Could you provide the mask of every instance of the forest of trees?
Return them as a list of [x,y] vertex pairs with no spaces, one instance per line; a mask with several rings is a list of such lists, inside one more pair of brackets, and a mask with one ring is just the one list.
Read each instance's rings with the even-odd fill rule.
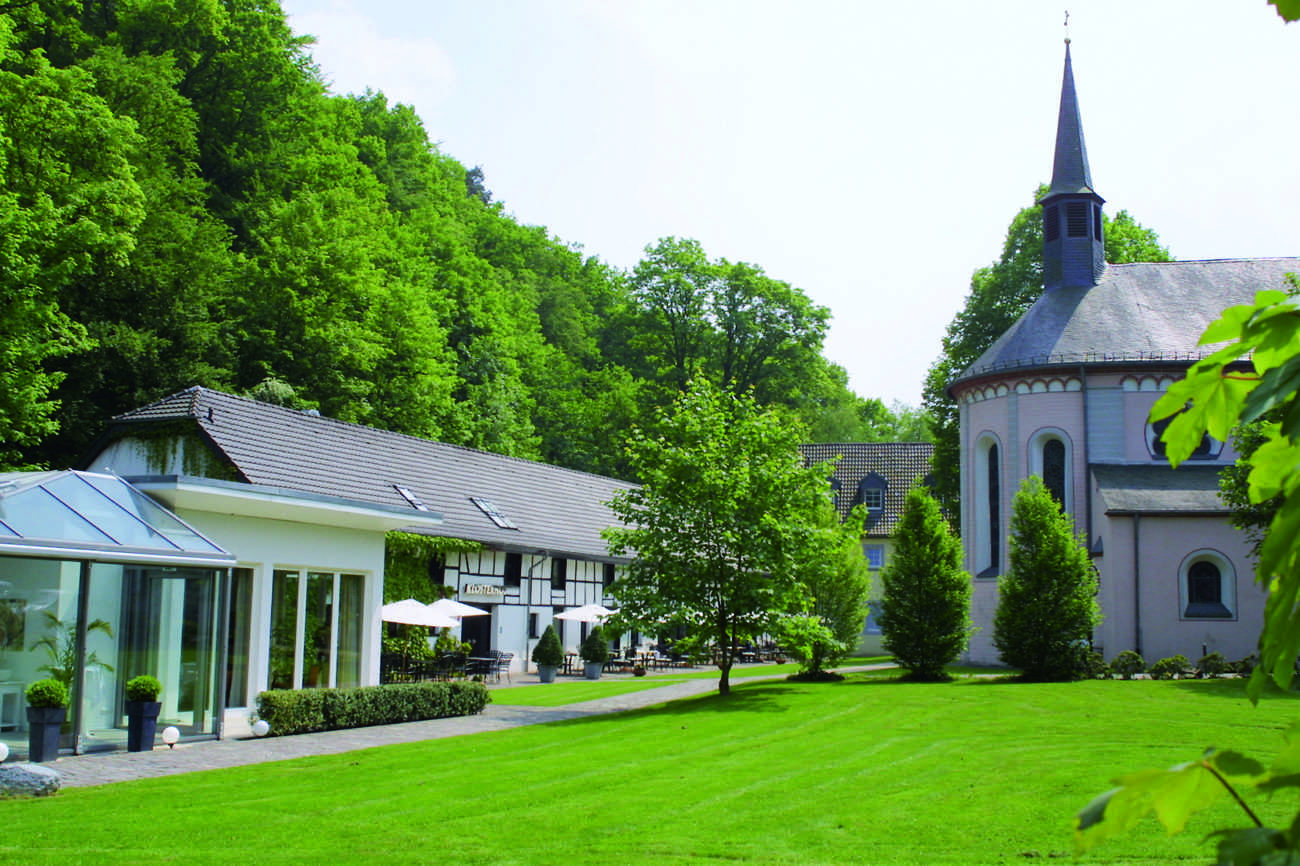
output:
[[275,0],[21,0],[0,5],[0,313],[4,358],[0,368],[0,468],[73,465],[108,418],[195,384],[317,409],[330,417],[626,478],[621,439],[633,426],[645,427],[695,373],[803,420],[811,441],[866,441],[923,437],[921,413],[852,394],[844,371],[822,355],[829,311],[755,265],[710,258],[695,240],[654,240],[631,273],[612,268],[540,227],[522,224],[494,199],[483,174],[440,152],[413,111],[378,94],[330,95],[310,57],[310,40],[293,34]]

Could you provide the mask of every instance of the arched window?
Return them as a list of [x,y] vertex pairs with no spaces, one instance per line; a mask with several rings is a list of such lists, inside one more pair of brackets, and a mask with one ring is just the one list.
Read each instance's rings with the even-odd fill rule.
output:
[[1001,471],[1000,450],[996,439],[987,435],[977,442],[972,463],[975,487],[975,495],[973,505],[974,531],[974,566],[977,578],[995,577],[1000,573],[1001,528]]
[[1053,428],[1037,431],[1029,443],[1030,474],[1038,475],[1043,481],[1045,487],[1065,512],[1072,512],[1071,442],[1064,430]]
[[[1161,436],[1172,421],[1174,415],[1155,422],[1147,424],[1146,436],[1149,452],[1154,459],[1167,460],[1166,445]],[[1223,443],[1204,433],[1201,440],[1188,459],[1214,459],[1218,457],[1222,449]]]
[[1185,559],[1180,569],[1180,612],[1182,617],[1188,619],[1231,619],[1235,617],[1235,572],[1229,559],[1218,551],[1206,549],[1194,552]]

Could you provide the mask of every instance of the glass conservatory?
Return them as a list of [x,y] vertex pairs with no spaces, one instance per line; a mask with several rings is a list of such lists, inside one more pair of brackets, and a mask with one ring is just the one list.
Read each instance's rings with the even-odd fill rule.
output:
[[27,754],[25,687],[35,680],[53,676],[70,687],[71,703],[60,746],[76,752],[125,746],[124,683],[139,674],[153,674],[163,683],[158,729],[174,724],[186,738],[215,737],[223,711],[219,672],[224,670],[222,600],[234,558],[118,476],[74,471],[0,473],[0,738],[16,758]]

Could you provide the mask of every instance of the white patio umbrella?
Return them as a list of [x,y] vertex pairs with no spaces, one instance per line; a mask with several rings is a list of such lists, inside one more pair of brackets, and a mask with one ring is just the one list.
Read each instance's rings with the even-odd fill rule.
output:
[[384,605],[381,609],[381,616],[384,621],[438,628],[453,628],[461,624],[458,620],[412,598]]
[[555,616],[556,619],[584,622],[600,622],[618,611],[610,610],[599,604],[589,604],[569,609]]
[[442,598],[427,606],[433,610],[445,615],[456,618],[468,616],[490,615],[490,611],[459,602],[449,598]]

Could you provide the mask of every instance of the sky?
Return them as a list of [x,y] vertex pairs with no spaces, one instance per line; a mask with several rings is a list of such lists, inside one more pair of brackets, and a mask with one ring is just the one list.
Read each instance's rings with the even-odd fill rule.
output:
[[[824,354],[846,370],[857,394],[917,406],[926,371],[939,354],[945,328],[964,303],[973,270],[997,260],[1010,221],[1050,176],[1066,36],[1064,7],[1037,0],[894,2],[865,0],[280,0],[295,33],[316,37],[311,53],[335,94],[375,91],[414,108],[441,151],[483,171],[487,186],[513,217],[627,270],[662,236],[695,238],[712,259],[750,262],[802,290],[833,315]],[[1300,255],[1300,93],[1300,23],[1286,25],[1263,0],[1075,0],[1068,9],[1071,52],[1093,181],[1110,215],[1126,209],[1180,260]]]

